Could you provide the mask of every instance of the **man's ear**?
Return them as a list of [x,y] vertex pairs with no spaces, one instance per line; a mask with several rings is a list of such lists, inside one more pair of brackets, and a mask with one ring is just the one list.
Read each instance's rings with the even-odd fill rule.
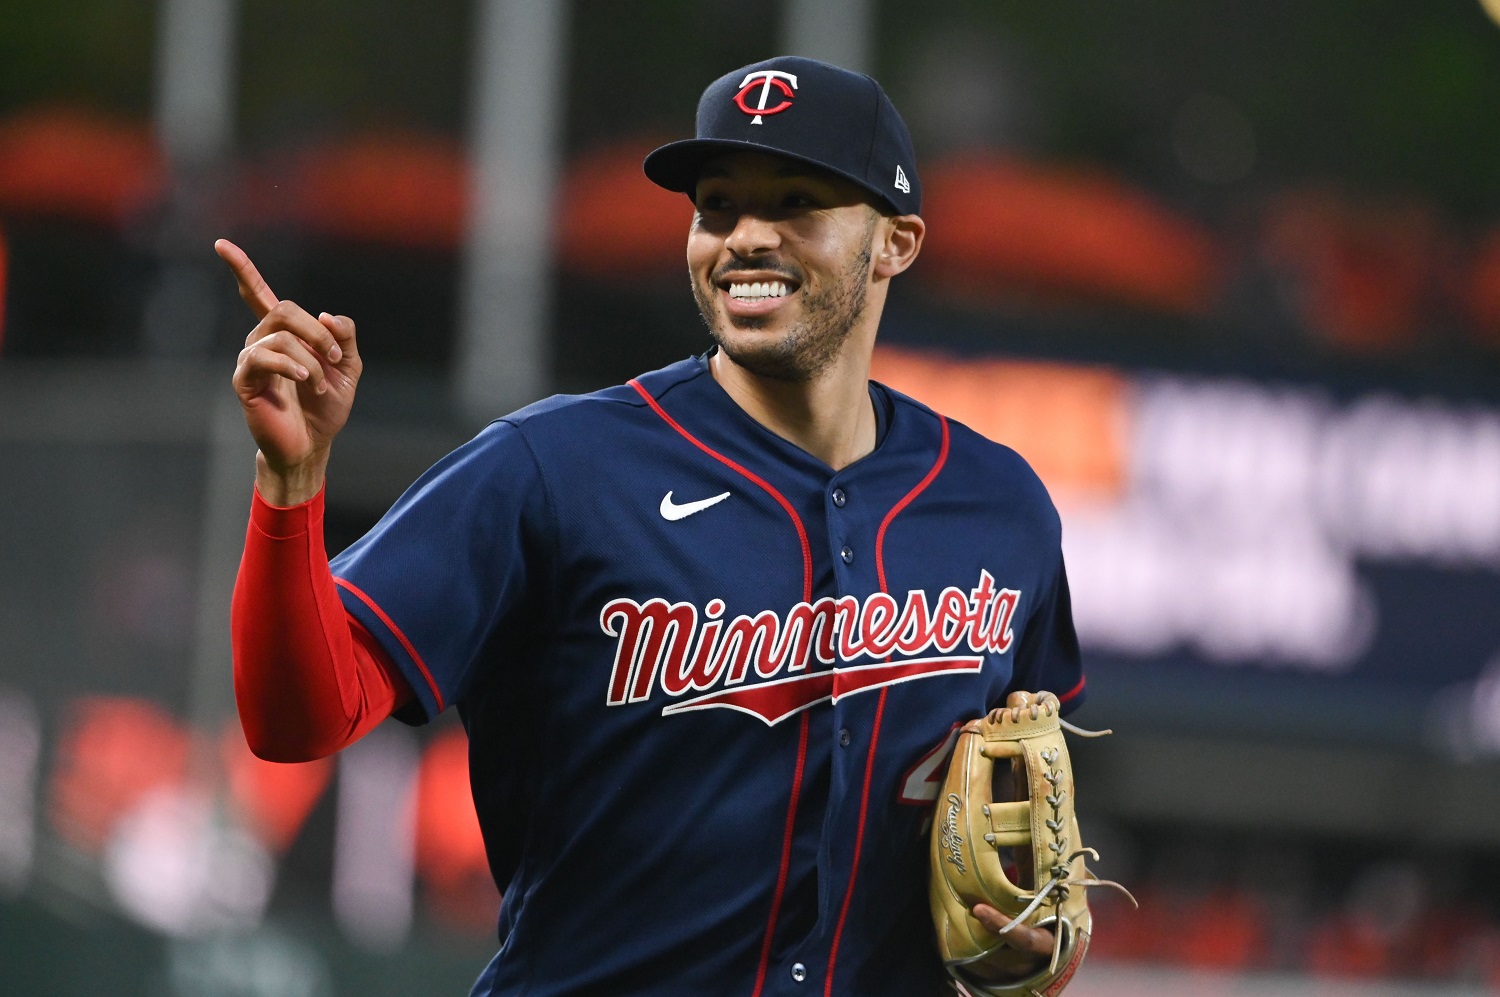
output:
[[880,234],[875,252],[873,274],[879,278],[888,279],[902,272],[910,266],[918,256],[925,233],[925,224],[917,214],[884,217],[879,228]]

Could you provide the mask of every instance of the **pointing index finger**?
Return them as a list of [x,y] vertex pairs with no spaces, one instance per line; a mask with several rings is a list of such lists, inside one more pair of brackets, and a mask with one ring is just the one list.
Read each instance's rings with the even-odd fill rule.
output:
[[231,268],[237,280],[240,296],[251,308],[257,319],[263,318],[279,301],[246,253],[235,244],[226,239],[219,239],[214,244],[215,251]]

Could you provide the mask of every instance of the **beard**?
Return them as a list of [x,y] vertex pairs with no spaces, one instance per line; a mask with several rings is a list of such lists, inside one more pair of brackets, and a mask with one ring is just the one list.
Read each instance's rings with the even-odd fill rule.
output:
[[[865,311],[875,224],[871,222],[861,249],[832,281],[820,291],[809,291],[800,274],[790,266],[771,260],[727,264],[716,269],[705,287],[694,278],[692,284],[695,300],[710,334],[720,350],[737,365],[757,375],[779,381],[810,382],[828,369],[837,359],[849,335]],[[797,283],[797,293],[802,295],[802,317],[779,338],[746,346],[732,343],[715,308],[718,284],[736,270],[752,270],[776,272]],[[738,329],[754,330],[767,327],[772,317],[743,317],[723,319]]]

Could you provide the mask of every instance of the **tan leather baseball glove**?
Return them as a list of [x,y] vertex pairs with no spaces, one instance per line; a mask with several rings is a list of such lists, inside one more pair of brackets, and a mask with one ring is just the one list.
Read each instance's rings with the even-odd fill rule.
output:
[[[1052,997],[1062,991],[1083,959],[1092,929],[1085,894],[1087,887],[1116,884],[1096,879],[1085,866],[1085,857],[1099,855],[1082,844],[1075,814],[1073,775],[1062,728],[1087,736],[1098,736],[1060,720],[1058,698],[1050,692],[1014,692],[1005,706],[963,726],[938,803],[931,838],[930,900],[942,959],[961,991],[981,997]],[[994,907],[1016,923],[1048,928],[1056,938],[1049,965],[1036,971],[1036,956],[1009,946],[1003,932],[996,934],[973,917],[971,909],[981,903]]]

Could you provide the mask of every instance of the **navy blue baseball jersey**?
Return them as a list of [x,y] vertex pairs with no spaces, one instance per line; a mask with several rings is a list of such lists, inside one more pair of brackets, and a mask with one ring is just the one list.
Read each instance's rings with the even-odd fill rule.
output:
[[927,824],[956,727],[998,705],[1012,688],[1052,690],[1073,707],[1084,687],[1061,554],[1059,517],[1037,477],[1017,454],[877,383],[870,388],[880,427],[874,452],[838,472],[755,422],[712,379],[706,358],[690,359],[593,395],[551,398],[496,422],[423,475],[367,536],[332,562],[345,606],[383,645],[416,692],[421,720],[455,704],[469,732],[472,786],[493,872],[503,891],[499,951],[474,988],[476,995],[779,994],[910,995],[947,992],[926,904]]

